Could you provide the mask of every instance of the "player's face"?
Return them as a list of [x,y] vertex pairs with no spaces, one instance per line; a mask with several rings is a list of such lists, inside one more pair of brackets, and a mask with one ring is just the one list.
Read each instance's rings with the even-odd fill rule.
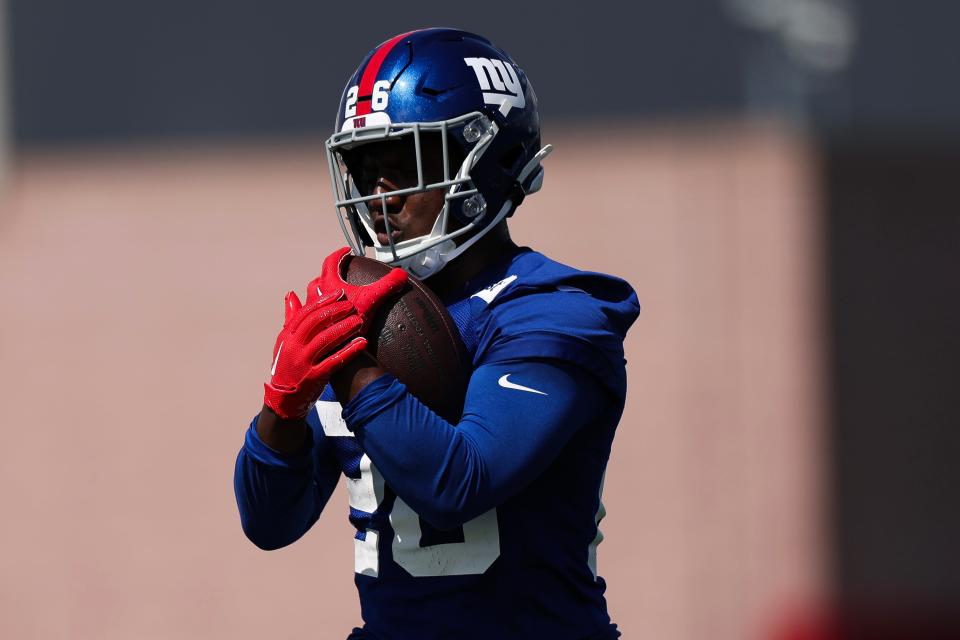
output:
[[[414,142],[409,138],[364,145],[353,159],[351,171],[354,176],[358,189],[362,195],[379,194],[418,186],[418,180]],[[384,199],[376,199],[368,203],[378,241],[382,245],[389,244],[385,220],[385,215],[389,219],[393,241],[398,242],[421,236],[430,232],[444,203],[445,189],[435,189],[424,192],[390,196]],[[424,184],[441,182],[444,178],[440,138],[424,135],[421,140],[421,152]]]

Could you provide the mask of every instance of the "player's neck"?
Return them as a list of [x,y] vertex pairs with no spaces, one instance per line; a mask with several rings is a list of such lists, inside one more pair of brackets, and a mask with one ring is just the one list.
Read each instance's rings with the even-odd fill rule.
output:
[[511,253],[517,249],[517,245],[511,239],[506,224],[502,224],[493,229],[473,246],[446,266],[438,273],[428,279],[426,283],[440,298],[460,288],[492,263],[507,253]]

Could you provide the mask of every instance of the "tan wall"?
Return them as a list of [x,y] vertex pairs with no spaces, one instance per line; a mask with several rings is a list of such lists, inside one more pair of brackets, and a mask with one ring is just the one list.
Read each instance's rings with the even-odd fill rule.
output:
[[[352,544],[344,492],[339,490],[315,529],[293,546],[273,554],[259,551],[242,536],[231,491],[232,465],[247,422],[260,406],[260,388],[280,321],[283,291],[304,286],[327,253],[342,243],[332,212],[320,145],[27,155],[22,161],[0,216],[0,384],[6,411],[5,441],[0,450],[0,638],[176,638],[341,637],[360,620],[352,583]],[[631,393],[607,476],[600,572],[608,579],[610,610],[629,638],[692,639],[757,637],[777,611],[824,589],[820,455],[821,403],[817,228],[813,157],[804,141],[774,128],[719,127],[693,131],[645,130],[547,136],[558,148],[548,160],[545,189],[526,203],[514,220],[515,238],[565,262],[624,276],[637,288],[644,310],[627,341]]]

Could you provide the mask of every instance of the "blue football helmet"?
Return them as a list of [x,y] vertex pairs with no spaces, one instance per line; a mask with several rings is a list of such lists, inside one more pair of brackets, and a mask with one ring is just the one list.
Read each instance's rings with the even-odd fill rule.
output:
[[[400,267],[421,278],[430,277],[514,211],[524,197],[540,189],[544,175],[540,162],[553,148],[541,146],[536,95],[523,72],[508,55],[480,36],[454,29],[433,28],[408,32],[389,39],[368,54],[344,89],[336,119],[334,134],[325,142],[338,218],[353,252],[360,256],[371,246],[376,260]],[[380,198],[382,211],[387,211],[387,198],[434,190],[444,190],[444,204],[429,234],[395,242],[388,216],[384,216],[387,243],[378,240],[368,203]],[[391,142],[409,150],[410,180],[395,190],[378,193],[363,179],[360,163],[364,145]],[[442,155],[442,169],[426,171],[424,163],[427,147]]]

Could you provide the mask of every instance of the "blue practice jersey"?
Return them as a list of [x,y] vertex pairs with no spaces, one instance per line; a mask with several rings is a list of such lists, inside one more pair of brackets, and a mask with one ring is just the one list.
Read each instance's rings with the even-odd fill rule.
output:
[[346,476],[354,534],[356,579],[365,626],[360,637],[389,639],[478,638],[545,638],[581,640],[619,637],[606,611],[603,579],[596,574],[596,547],[602,538],[598,525],[604,513],[600,495],[613,436],[623,408],[626,386],[622,339],[640,310],[633,290],[621,279],[567,267],[523,248],[492,265],[445,301],[472,357],[473,368],[461,421],[451,425],[421,404],[393,376],[385,375],[367,386],[344,408],[336,402],[329,387],[308,417],[308,444],[300,454],[282,455],[265,446],[252,423],[237,461],[235,487],[245,533],[259,546],[272,549],[297,540],[316,520],[341,475]]

